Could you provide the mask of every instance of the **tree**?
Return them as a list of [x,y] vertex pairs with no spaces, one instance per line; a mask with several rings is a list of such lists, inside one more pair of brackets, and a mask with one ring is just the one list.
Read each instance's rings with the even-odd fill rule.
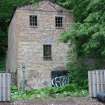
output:
[[[90,70],[95,69],[104,69],[105,67],[105,0],[71,0],[73,12],[75,20],[74,24],[73,24],[68,32],[64,32],[61,36],[61,40],[65,42],[70,42],[75,46],[74,51],[72,54],[76,53],[76,60],[74,61],[70,58],[69,60],[68,67],[70,71],[70,74],[72,78],[73,83],[78,83],[80,87],[81,86],[86,88],[87,87],[87,83],[88,77],[87,72],[90,68]],[[95,61],[94,64],[95,65],[88,64],[90,65],[85,64],[85,60],[88,59],[92,59]],[[71,5],[69,4],[68,4],[69,6]],[[69,0],[65,0],[67,1]]]
[[103,0],[77,0],[79,1],[74,0],[75,3],[78,2],[78,5],[74,4],[73,9],[75,15],[75,19],[76,21],[74,25],[73,23],[71,30],[68,32],[62,34],[62,37],[63,41],[67,41],[72,40],[72,41],[76,46],[76,50],[78,57],[84,56],[85,57],[92,57],[97,59],[102,58],[100,59],[105,58],[105,10],[105,1]]

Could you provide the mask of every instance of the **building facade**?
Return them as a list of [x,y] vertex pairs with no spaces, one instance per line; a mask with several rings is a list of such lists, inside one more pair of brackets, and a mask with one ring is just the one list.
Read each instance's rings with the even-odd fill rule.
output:
[[56,70],[60,71],[64,70],[67,62],[67,59],[68,45],[64,43],[60,42],[59,38],[61,33],[67,31],[72,23],[73,22],[73,18],[72,13],[71,13],[67,10],[49,1],[43,1],[33,5],[29,5],[17,8],[17,9],[10,24],[8,34],[8,46],[7,59],[7,63],[6,68],[8,72],[15,73],[18,87],[22,87],[25,82],[25,86],[29,87],[30,88],[38,88],[45,87],[51,85],[52,75],[52,71],[56,71]]

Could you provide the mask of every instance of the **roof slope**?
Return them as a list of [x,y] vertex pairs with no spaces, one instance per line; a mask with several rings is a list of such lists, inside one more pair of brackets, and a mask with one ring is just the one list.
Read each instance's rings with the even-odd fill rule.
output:
[[52,1],[46,0],[48,1],[42,1],[36,4],[34,4],[23,6],[17,9],[27,10],[31,10],[40,11],[50,11],[54,12],[58,11],[63,12],[67,12],[69,11],[64,8],[56,4],[51,2]]

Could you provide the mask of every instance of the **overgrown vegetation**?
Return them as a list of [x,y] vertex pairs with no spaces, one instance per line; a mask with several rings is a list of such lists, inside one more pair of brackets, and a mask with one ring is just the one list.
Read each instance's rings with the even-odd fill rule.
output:
[[[70,0],[71,1],[70,3],[72,6],[73,13],[75,18],[75,21],[68,32],[64,32],[61,37],[61,41],[62,40],[65,42],[71,42],[72,45],[75,46],[71,54],[74,54],[75,52],[75,57],[76,57],[74,61],[72,59],[74,58],[69,59],[68,67],[73,78],[73,83],[77,81],[79,85],[86,86],[87,82],[87,70],[98,69],[104,69],[105,67],[105,30],[105,9],[105,1],[103,0]],[[65,5],[69,5],[69,2],[68,4]]]
[[[80,58],[84,57],[93,58],[97,60],[98,59],[102,59],[100,60],[104,61],[105,55],[105,15],[104,15],[105,13],[104,8],[105,10],[105,5],[104,7],[105,1],[103,0],[83,0],[85,1],[79,0],[73,0],[74,4],[72,2],[74,13],[76,22],[73,24],[70,31],[66,33],[63,33],[62,38],[65,42],[70,40],[71,41],[75,44],[76,48],[77,57]],[[77,1],[79,5],[77,7]],[[102,66],[101,64],[100,66]]]
[[64,87],[56,88],[52,87],[54,88],[51,87],[39,89],[36,89],[28,91],[24,91],[20,90],[18,91],[17,87],[15,86],[12,87],[12,94],[11,92],[12,96],[13,97],[11,97],[13,101],[16,100],[28,100],[26,99],[30,100],[37,99],[55,98],[69,96],[77,96],[75,97],[80,96],[78,97],[83,96],[81,97],[86,96],[88,95],[88,91],[83,89],[81,88],[83,87],[78,87],[78,85],[74,84],[70,84],[72,85],[68,85]]

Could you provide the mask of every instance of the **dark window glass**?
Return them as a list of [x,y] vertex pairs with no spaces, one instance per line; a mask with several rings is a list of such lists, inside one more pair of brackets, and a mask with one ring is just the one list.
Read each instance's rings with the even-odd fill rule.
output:
[[68,71],[66,70],[62,70],[64,71],[52,71],[51,74],[51,78],[54,79],[55,77],[66,76],[68,75]]
[[44,60],[51,60],[52,59],[52,55],[51,52],[52,54],[51,48],[52,50],[52,46],[50,45],[43,45],[43,54]]
[[55,24],[57,28],[62,28],[63,26],[63,17],[55,17]]
[[30,26],[37,26],[37,16],[33,15],[31,15],[30,18]]

